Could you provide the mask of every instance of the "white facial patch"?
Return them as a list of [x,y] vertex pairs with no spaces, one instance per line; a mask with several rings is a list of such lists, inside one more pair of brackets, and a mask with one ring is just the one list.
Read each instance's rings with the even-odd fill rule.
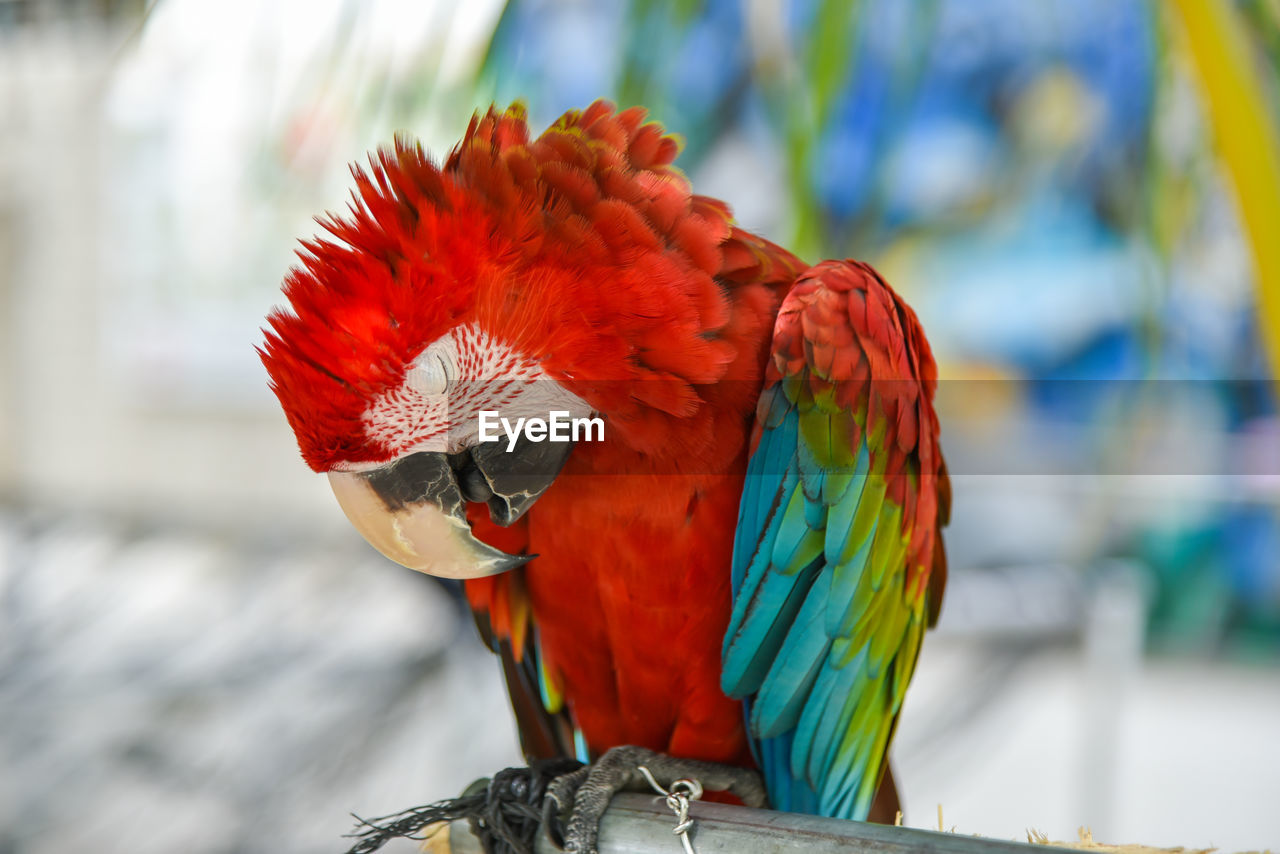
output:
[[[399,457],[417,451],[453,452],[478,443],[480,410],[495,411],[510,419],[536,417],[547,418],[552,410],[568,411],[572,417],[584,417],[592,411],[590,405],[547,376],[537,363],[523,356],[505,342],[492,337],[473,324],[455,328],[427,346],[414,361],[400,386],[375,398],[363,416],[366,435]],[[351,465],[351,470],[373,466]]]

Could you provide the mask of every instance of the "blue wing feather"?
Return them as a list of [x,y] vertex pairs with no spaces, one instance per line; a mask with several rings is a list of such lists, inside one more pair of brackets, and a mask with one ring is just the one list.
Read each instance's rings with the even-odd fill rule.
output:
[[789,631],[753,703],[752,728],[762,738],[775,737],[796,726],[813,682],[817,677],[832,641],[825,629],[825,608],[830,586],[830,574],[820,573],[809,590],[804,603]]

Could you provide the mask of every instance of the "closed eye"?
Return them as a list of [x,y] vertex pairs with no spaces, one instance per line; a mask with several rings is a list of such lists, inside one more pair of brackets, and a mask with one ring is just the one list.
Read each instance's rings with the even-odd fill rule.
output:
[[406,374],[406,384],[424,396],[443,395],[447,390],[454,373],[451,363],[440,353],[428,354],[426,359],[419,359],[417,364]]

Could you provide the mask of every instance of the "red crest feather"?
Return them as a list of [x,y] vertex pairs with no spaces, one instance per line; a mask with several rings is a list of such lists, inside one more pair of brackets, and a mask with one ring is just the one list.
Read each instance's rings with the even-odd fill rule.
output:
[[[734,227],[724,203],[693,196],[685,176],[672,163],[681,146],[636,108],[620,112],[601,100],[582,111],[569,111],[539,137],[531,141],[523,106],[474,115],[463,139],[438,167],[418,144],[404,139],[370,157],[368,169],[353,167],[355,187],[347,214],[317,220],[331,237],[303,241],[299,267],[289,271],[283,288],[289,307],[271,312],[261,356],[309,466],[320,472],[342,462],[381,462],[397,452],[367,439],[362,419],[371,399],[402,383],[407,368],[427,344],[462,323],[478,323],[554,375],[619,380],[661,378],[680,387],[654,401],[656,406],[685,414],[694,395],[689,385],[714,382],[724,374],[735,350],[716,340],[720,331],[743,334],[743,323],[733,324],[724,283],[753,282],[781,288],[804,266],[784,251]],[[642,404],[615,382],[595,386],[597,411],[617,411]]]

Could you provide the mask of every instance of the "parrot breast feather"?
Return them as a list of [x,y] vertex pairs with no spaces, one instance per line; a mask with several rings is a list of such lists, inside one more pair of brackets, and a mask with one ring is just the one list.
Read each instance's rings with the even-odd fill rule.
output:
[[[564,115],[544,133],[532,139],[521,107],[478,114],[442,167],[449,186],[461,188],[495,214],[495,241],[508,253],[542,265],[537,287],[507,288],[493,304],[513,309],[503,328],[518,329],[531,347],[547,347],[542,364],[552,370],[569,354],[582,365],[564,365],[563,373],[601,376],[622,382],[577,381],[574,386],[600,411],[611,413],[610,437],[616,445],[680,461],[696,459],[699,469],[726,469],[741,457],[742,440],[728,441],[716,413],[727,412],[738,426],[755,401],[764,342],[782,296],[807,265],[786,250],[737,226],[725,202],[693,194],[688,180],[673,164],[679,143],[637,108],[619,111],[604,101]],[[540,703],[544,714],[519,715],[522,740],[530,757],[565,753],[560,732],[569,712],[554,648],[549,650],[531,607],[521,568],[508,576],[466,581],[467,596],[494,648],[507,650],[504,664],[513,701],[519,710]],[[580,328],[563,322],[540,328],[538,306],[557,269],[570,273],[558,300],[590,330],[609,329],[617,340],[582,339]],[[527,530],[498,529],[480,514],[470,514],[474,536],[513,554],[529,551]],[[528,572],[553,559],[548,555],[533,561]]]
[[765,386],[757,411],[757,440],[744,486],[733,558],[734,605],[724,645],[723,690],[748,701],[749,730],[775,808],[865,818],[881,776],[885,755],[925,629],[935,615],[946,570],[938,528],[945,520],[949,493],[932,402],[937,371],[914,314],[869,266],[852,262],[823,262],[800,277],[779,313]]

